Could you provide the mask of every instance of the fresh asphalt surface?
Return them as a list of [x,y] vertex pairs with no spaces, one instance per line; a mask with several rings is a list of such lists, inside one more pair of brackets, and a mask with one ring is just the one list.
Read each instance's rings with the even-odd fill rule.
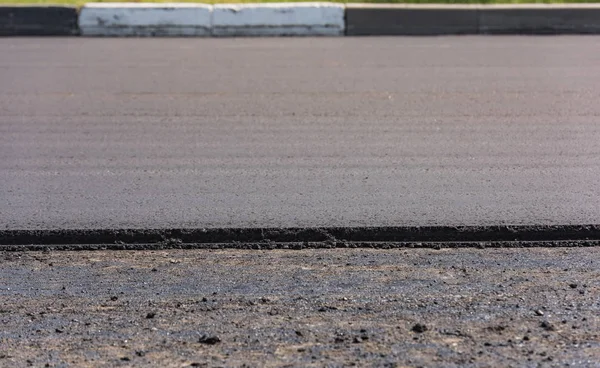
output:
[[334,226],[546,224],[600,223],[600,37],[520,37],[175,39],[0,38],[0,229]]
[[[230,235],[240,229],[199,229],[208,227],[486,225],[600,224],[600,37],[397,37],[393,38],[156,39],[0,38],[0,245],[17,244],[0,248],[0,366],[110,367],[121,366],[311,366],[542,367],[549,366],[598,367],[600,315],[599,248],[556,248],[554,243],[527,249],[419,249],[421,228],[405,228],[403,249],[211,250],[157,250],[217,236],[240,248]],[[132,230],[113,231],[106,228],[138,228],[144,239],[171,234],[146,250],[77,252],[61,251],[23,252],[33,241],[11,242],[11,233],[24,233],[24,237],[78,241],[78,232],[102,246],[125,247]],[[363,231],[374,241],[387,236],[385,230],[344,229],[297,229],[323,246],[351,246],[343,240]],[[290,229],[245,229],[275,241],[289,237]],[[598,234],[598,227],[572,226],[574,235]],[[564,247],[572,245],[565,227],[555,227]],[[143,229],[192,227],[187,231]],[[14,231],[10,229],[53,229],[57,231]],[[453,234],[477,234],[458,227]]]

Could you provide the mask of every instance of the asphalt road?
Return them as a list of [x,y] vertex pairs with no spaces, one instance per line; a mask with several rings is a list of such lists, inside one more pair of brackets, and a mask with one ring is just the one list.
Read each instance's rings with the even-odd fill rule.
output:
[[175,39],[0,38],[0,229],[121,228],[302,226],[553,224],[600,223],[600,37],[524,37]]

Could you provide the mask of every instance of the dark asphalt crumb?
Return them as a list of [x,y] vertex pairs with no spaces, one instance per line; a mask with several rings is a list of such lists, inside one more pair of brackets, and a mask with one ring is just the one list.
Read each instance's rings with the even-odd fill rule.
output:
[[547,321],[543,321],[542,323],[541,321],[540,327],[547,331],[553,331],[557,329],[551,324],[551,323]]
[[418,323],[411,328],[411,331],[418,333],[423,333],[427,331],[428,331],[428,327],[424,324]]
[[199,338],[198,342],[203,344],[214,345],[222,341],[221,340],[219,337],[215,336],[210,336],[204,335]]
[[147,312],[146,319],[153,319],[156,315],[157,314],[153,312],[149,312],[148,314]]
[[334,306],[323,306],[318,309],[319,312],[325,312],[338,310],[338,308]]

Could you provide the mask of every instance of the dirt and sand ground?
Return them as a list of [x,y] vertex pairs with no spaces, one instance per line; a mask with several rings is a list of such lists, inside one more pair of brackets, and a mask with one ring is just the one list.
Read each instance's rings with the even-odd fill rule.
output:
[[1,252],[0,257],[0,367],[92,367],[135,366],[183,367],[190,366],[225,367],[301,366],[478,367],[504,366],[523,367],[600,367],[600,248],[426,249],[198,250]]

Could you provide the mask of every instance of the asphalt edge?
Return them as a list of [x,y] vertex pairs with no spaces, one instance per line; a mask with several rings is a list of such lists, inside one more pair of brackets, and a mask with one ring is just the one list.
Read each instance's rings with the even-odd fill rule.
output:
[[[75,36],[79,35],[102,36],[209,36],[217,37],[230,36],[344,36],[409,35],[515,34],[600,34],[600,4],[544,4],[466,5],[354,4],[321,2],[316,3],[227,4],[211,5],[206,4],[148,3],[88,3],[80,9],[69,6],[20,6],[0,5],[0,36]],[[98,12],[104,12],[105,16],[98,17]]]
[[47,245],[0,245],[0,252],[9,252],[40,251],[44,252],[53,251],[144,251],[177,249],[188,250],[293,250],[316,249],[380,249],[384,250],[395,249],[432,249],[439,250],[444,249],[475,248],[479,249],[502,248],[561,248],[600,247],[600,241],[554,241],[540,242],[536,241],[520,242],[338,242],[333,244],[329,242],[304,242],[274,243],[276,242],[242,243],[235,244],[229,243],[180,243],[116,244],[69,244]]
[[415,247],[440,247],[441,243],[458,247],[483,247],[514,246],[519,243],[523,246],[600,246],[600,225],[501,226],[457,226],[391,227],[333,227],[311,228],[217,228],[177,229],[93,229],[43,230],[0,230],[0,250],[53,249],[156,249],[179,248],[246,248],[250,249],[301,248],[366,247],[374,248]]

